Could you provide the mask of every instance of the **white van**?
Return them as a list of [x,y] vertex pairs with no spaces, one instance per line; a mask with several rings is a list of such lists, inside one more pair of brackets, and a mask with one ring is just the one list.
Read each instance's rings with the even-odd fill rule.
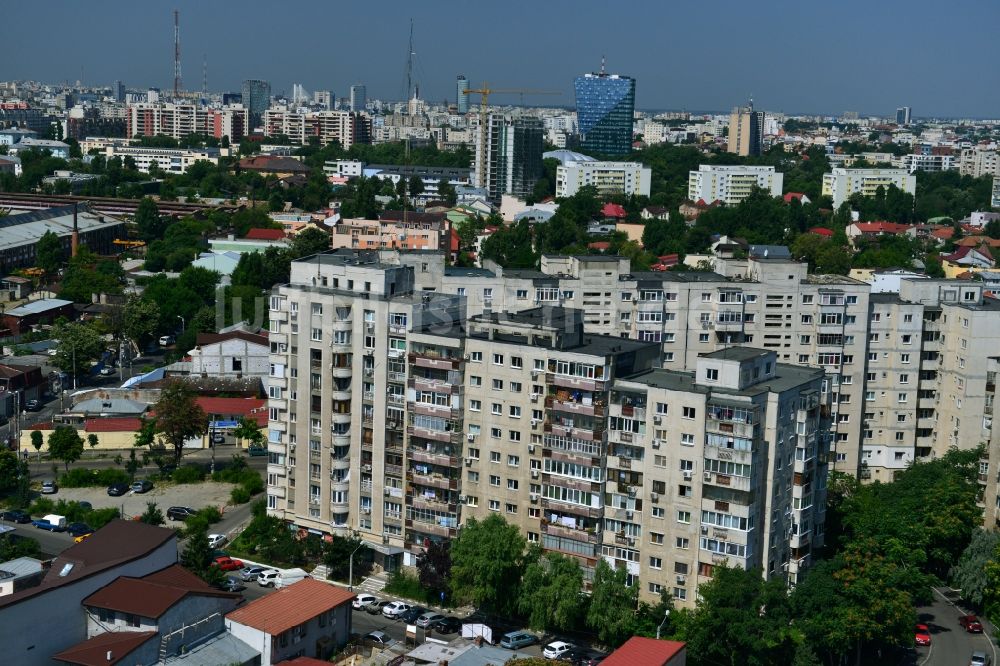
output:
[[310,577],[308,573],[302,569],[298,568],[293,568],[279,572],[275,586],[277,588],[286,587],[302,580]]
[[171,335],[164,335],[159,338],[159,345],[164,347],[175,343],[175,338]]

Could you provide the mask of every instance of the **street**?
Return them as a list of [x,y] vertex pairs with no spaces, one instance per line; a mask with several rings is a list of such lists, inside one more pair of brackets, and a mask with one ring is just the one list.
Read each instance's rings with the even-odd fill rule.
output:
[[[947,588],[935,588],[933,604],[918,609],[918,617],[920,622],[928,625],[932,638],[932,644],[928,647],[917,648],[916,660],[911,662],[921,666],[954,666],[958,664],[967,664],[970,656],[974,650],[984,651],[991,659],[993,664],[997,664],[998,655],[995,646],[986,633],[980,634],[968,634],[958,623],[958,617],[969,613],[954,604]],[[987,632],[991,632],[992,627],[986,627],[986,620],[980,617]]]

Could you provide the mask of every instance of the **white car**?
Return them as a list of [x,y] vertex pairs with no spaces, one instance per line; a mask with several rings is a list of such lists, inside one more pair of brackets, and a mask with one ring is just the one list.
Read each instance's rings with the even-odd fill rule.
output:
[[208,541],[210,548],[216,548],[223,544],[226,540],[225,535],[219,534],[208,534]]
[[353,608],[359,610],[368,604],[374,602],[378,600],[378,598],[372,595],[368,594],[358,594],[353,601]]
[[403,602],[393,601],[385,606],[382,610],[383,615],[389,618],[396,618],[410,609],[410,605]]
[[275,569],[269,569],[259,573],[257,580],[258,585],[262,587],[275,587],[276,584],[279,578],[280,572]]
[[549,659],[558,659],[567,652],[575,648],[573,644],[563,641],[555,641],[545,646],[542,653],[544,658]]

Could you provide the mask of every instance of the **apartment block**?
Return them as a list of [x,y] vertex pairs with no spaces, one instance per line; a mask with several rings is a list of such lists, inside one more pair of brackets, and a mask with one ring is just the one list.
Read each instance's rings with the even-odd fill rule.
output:
[[331,247],[367,250],[391,249],[412,250],[438,250],[448,248],[447,242],[451,226],[444,214],[434,213],[422,213],[406,211],[385,211],[378,220],[354,219],[342,219],[334,226],[331,238]]
[[569,197],[577,193],[581,187],[592,186],[603,196],[614,194],[636,195],[649,196],[651,175],[651,170],[636,162],[577,161],[564,164],[557,167],[555,197]]
[[218,138],[228,137],[231,142],[239,142],[248,132],[249,124],[249,111],[241,105],[234,105],[220,108],[210,108],[192,104],[181,104],[150,102],[128,104],[126,119],[128,137],[165,135],[178,140],[185,138],[192,134],[201,134]]
[[510,194],[522,198],[530,196],[536,180],[543,174],[542,156],[544,127],[539,118],[492,113],[485,116],[486,124],[482,125],[483,118],[476,116],[475,129],[477,137],[473,176],[474,185],[487,190],[492,201],[499,202],[503,194]]
[[848,199],[852,194],[859,193],[866,197],[874,197],[880,187],[886,190],[892,185],[907,193],[915,194],[916,182],[916,176],[907,172],[906,169],[864,169],[842,168],[833,168],[830,173],[824,174],[822,192],[823,196],[830,196],[833,200],[834,207],[838,207]]
[[1000,176],[1000,155],[994,150],[986,150],[979,148],[963,149],[958,160],[958,168],[961,175],[978,178],[985,175]]
[[776,197],[782,195],[783,174],[777,173],[774,167],[765,166],[700,165],[698,170],[689,172],[688,198],[693,201],[702,200],[709,204],[719,200],[727,205],[736,205],[745,199],[756,189],[761,189]]
[[285,107],[272,107],[263,112],[263,128],[266,136],[287,136],[293,143],[304,144],[312,137],[318,137],[320,145],[326,145],[337,141],[344,149],[348,149],[356,143],[366,144],[371,143],[372,131],[372,122],[370,117],[363,112],[340,111],[303,112]]
[[221,151],[217,148],[180,149],[151,148],[136,146],[109,144],[104,149],[104,154],[107,159],[118,157],[123,160],[127,157],[131,157],[135,162],[137,170],[144,173],[148,173],[151,167],[155,166],[160,170],[167,173],[183,173],[192,165],[199,161],[206,161],[213,164],[218,164]]
[[987,381],[986,386],[986,401],[984,413],[984,427],[988,426],[990,434],[985,446],[983,457],[979,460],[978,481],[982,489],[981,504],[984,511],[984,527],[992,531],[1000,526],[1000,427],[993,427],[997,375],[1000,370],[1000,357],[992,356],[986,360]]
[[995,175],[993,179],[993,183],[991,197],[991,207],[995,209],[1000,209],[1000,175]]

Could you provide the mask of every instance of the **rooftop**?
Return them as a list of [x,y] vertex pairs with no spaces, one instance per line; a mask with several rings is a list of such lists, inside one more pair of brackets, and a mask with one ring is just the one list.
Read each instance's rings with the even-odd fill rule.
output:
[[686,644],[682,642],[656,639],[634,636],[607,657],[602,663],[608,666],[663,666],[667,664],[674,658],[684,652]]
[[[0,218],[0,247],[14,247],[36,243],[46,232],[50,231],[61,237],[69,236],[73,229],[73,206],[70,205],[14,214]],[[79,232],[85,233],[104,226],[125,224],[121,220],[92,212],[85,205],[78,206],[77,223]]]
[[130,653],[158,635],[155,631],[134,632],[130,631],[117,631],[104,633],[82,642],[52,656],[55,661],[82,666],[111,666],[125,661]]
[[[43,299],[32,301],[6,311],[7,316],[21,317],[48,312],[48,311],[72,305],[72,301],[61,299],[53,298],[51,299]],[[3,233],[6,234],[7,229],[3,229]],[[8,216],[12,218],[18,216]],[[0,227],[4,226],[0,223]]]
[[287,587],[280,588],[274,593],[251,602],[227,614],[227,620],[276,636],[321,614],[351,601],[357,596],[352,592],[342,588],[310,578],[306,578]]
[[85,598],[82,602],[84,606],[102,608],[133,614],[148,618],[158,618],[164,613],[188,595],[196,594],[234,599],[241,599],[240,595],[215,589],[187,570],[177,564],[139,579],[122,576]]
[[196,345],[200,346],[212,344],[232,339],[239,339],[264,346],[268,346],[268,336],[247,331],[241,330],[234,330],[229,332],[219,333],[198,333],[196,340]]

